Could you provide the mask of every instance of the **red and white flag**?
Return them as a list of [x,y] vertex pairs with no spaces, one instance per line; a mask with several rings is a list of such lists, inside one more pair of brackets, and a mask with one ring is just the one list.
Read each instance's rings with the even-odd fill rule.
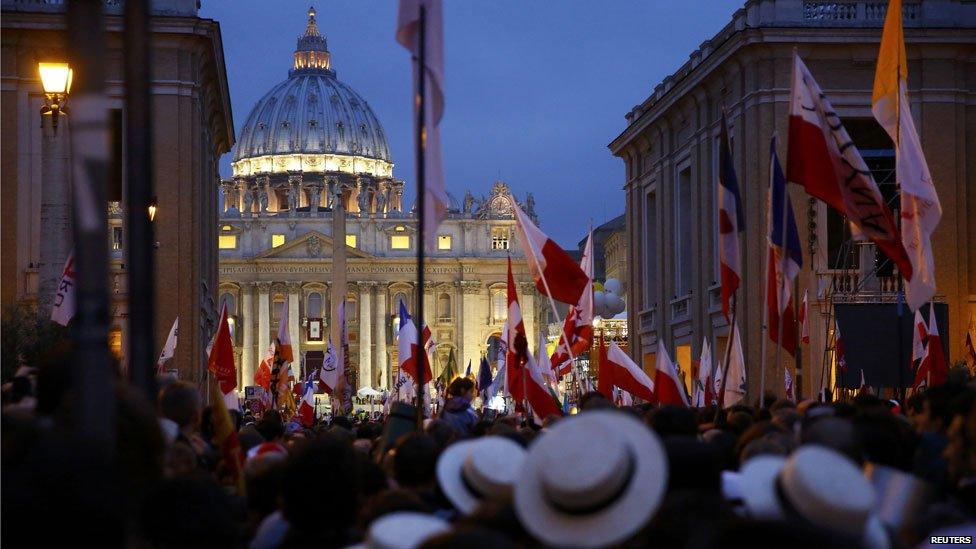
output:
[[798,321],[799,321],[801,329],[801,342],[804,344],[809,344],[810,340],[809,333],[809,317],[808,290],[804,290],[804,294],[799,313]]
[[313,427],[315,420],[315,413],[314,384],[311,378],[304,385],[304,391],[297,411],[301,424],[306,427]]
[[608,375],[612,381],[613,385],[647,402],[655,402],[655,383],[650,378],[615,342],[611,342],[606,353],[606,361],[601,364],[601,377],[603,373],[605,367]]
[[679,375],[677,367],[670,357],[661,339],[659,338],[657,348],[655,381],[654,385],[656,401],[661,404],[671,404],[686,407],[691,406]]
[[[424,121],[424,143],[416,143],[418,149],[423,147],[425,172],[424,203],[425,212],[424,227],[424,237],[426,249],[433,250],[438,236],[437,229],[447,216],[448,198],[444,179],[439,124],[444,114],[444,48],[442,4],[441,0],[400,0],[396,34],[396,40],[410,52],[412,57],[414,90],[418,90],[421,72],[423,74],[425,90]],[[424,29],[424,68],[420,67],[421,41],[421,23]],[[419,101],[415,95],[414,108],[418,109]]]
[[911,264],[911,271],[901,273],[908,282],[906,286],[906,301],[913,311],[931,300],[936,291],[936,278],[930,237],[941,220],[942,210],[913,120],[907,97],[908,66],[903,33],[901,0],[891,0],[888,5],[876,70],[872,99],[872,113],[894,142],[896,151],[896,177],[901,189],[901,238]]
[[795,355],[797,350],[797,340],[792,291],[793,282],[797,277],[802,266],[802,251],[792,205],[786,187],[786,180],[781,168],[776,151],[776,137],[770,142],[770,184],[767,217],[769,225],[767,272],[767,329],[770,339],[791,354]]
[[157,374],[162,373],[165,363],[174,357],[177,344],[178,336],[178,327],[179,317],[176,317],[172,326],[157,362]]
[[965,337],[964,344],[967,362],[971,364],[971,368],[976,368],[976,323],[972,314],[969,316],[969,321]]
[[505,378],[506,390],[520,407],[525,396],[523,385],[528,380],[523,380],[524,367],[529,355],[527,338],[511,266],[511,257],[508,262],[507,288],[508,314],[504,329],[506,333],[505,338],[508,343],[505,360],[506,372]]
[[72,250],[67,257],[55,296],[51,316],[51,320],[66,327],[74,315],[76,308],[76,287],[75,272],[73,267],[74,253]]
[[224,402],[228,409],[239,410],[239,404],[236,390],[237,384],[236,366],[231,336],[227,318],[228,316],[226,302],[222,308],[216,332],[208,347],[208,370],[212,374],[219,384],[219,389],[224,398]]
[[340,378],[343,373],[342,365],[338,359],[336,352],[331,340],[328,343],[326,352],[321,366],[319,372],[319,386],[327,394],[332,395],[338,387]]
[[282,307],[276,341],[279,357],[284,362],[293,362],[294,360],[291,338],[288,328],[289,314],[289,298],[286,294],[284,300],[281,306]]
[[867,386],[864,372],[863,367],[860,371],[860,375],[861,379],[857,394],[860,395],[870,394],[869,386]]
[[401,300],[399,313],[400,319],[400,324],[397,339],[399,362],[399,370],[406,374],[416,382],[417,378],[417,360],[422,360],[424,364],[424,383],[433,381],[430,363],[426,356],[428,343],[430,342],[430,330],[425,326],[423,331],[424,339],[424,349],[418,349],[418,337],[416,325],[407,311],[405,304]]
[[551,415],[563,416],[562,411],[544,376],[543,369],[550,370],[548,363],[539,362],[527,349],[527,357],[524,372],[528,376],[525,380],[526,399],[534,414],[540,421]]
[[720,133],[718,193],[719,217],[719,231],[722,310],[727,319],[730,319],[731,300],[740,283],[742,270],[739,249],[739,233],[745,231],[745,225],[738,183],[733,161],[725,112],[723,108]]
[[584,291],[588,287],[592,288],[590,278],[557,243],[543,233],[521,209],[513,197],[510,197],[516,220],[516,226],[529,268],[537,289],[541,294],[550,296],[555,300],[572,305],[578,304]]
[[851,222],[853,231],[870,239],[895,262],[904,277],[911,278],[912,269],[890,210],[886,204],[872,175],[831,104],[799,56],[794,53],[789,128],[789,145],[787,163],[787,179],[804,187],[808,194],[820,199]]
[[912,388],[916,390],[923,386],[932,387],[940,385],[946,382],[948,377],[948,366],[941,340],[936,317],[934,302],[929,307],[928,339],[924,356],[918,368]]
[[702,349],[698,365],[698,376],[694,384],[693,399],[693,405],[696,407],[705,407],[713,404],[714,398],[713,384],[715,373],[715,367],[709,342],[707,338],[703,338]]
[[914,372],[917,365],[916,362],[924,359],[925,349],[925,343],[928,339],[928,329],[920,310],[916,309],[914,313],[914,324],[912,332],[912,347],[911,370]]
[[571,357],[579,356],[584,353],[590,348],[593,338],[593,287],[592,283],[593,273],[593,241],[592,229],[586,243],[580,263],[580,267],[589,279],[578,303],[571,307],[566,317],[561,335],[555,351],[550,359],[551,367],[560,376],[568,374],[572,368]]

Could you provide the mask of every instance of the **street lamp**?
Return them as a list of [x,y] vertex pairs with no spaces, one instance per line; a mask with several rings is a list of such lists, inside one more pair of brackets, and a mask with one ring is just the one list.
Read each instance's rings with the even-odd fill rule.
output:
[[71,87],[73,76],[73,72],[68,63],[58,62],[38,62],[38,69],[45,96],[45,103],[40,112],[42,117],[49,114],[52,118],[52,127],[56,132],[59,116],[63,113],[68,113],[65,103]]
[[154,222],[158,208],[158,202],[156,197],[154,196],[150,202],[148,206],[148,214],[150,222]]

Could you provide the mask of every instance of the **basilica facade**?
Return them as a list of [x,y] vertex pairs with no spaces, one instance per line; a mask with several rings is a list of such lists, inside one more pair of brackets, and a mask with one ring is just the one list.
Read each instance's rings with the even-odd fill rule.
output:
[[[241,130],[233,155],[233,178],[222,181],[223,202],[218,229],[220,302],[227,304],[238,362],[239,387],[252,385],[254,371],[267,354],[282,319],[286,318],[295,356],[307,373],[323,361],[337,305],[335,296],[344,296],[349,346],[348,361],[357,387],[390,388],[398,361],[395,338],[401,301],[415,315],[417,295],[417,218],[404,203],[404,182],[395,178],[393,160],[382,126],[364,98],[336,77],[325,37],[319,32],[314,9],[310,9],[305,33],[300,37],[288,78],[275,86],[255,105]],[[529,340],[547,313],[531,281],[515,233],[511,191],[504,182],[495,182],[484,196],[466,192],[461,202],[452,198],[448,217],[437,233],[436,249],[427,254],[423,292],[425,319],[437,344],[432,363],[436,377],[453,355],[462,374],[469,361],[475,371],[482,354],[493,360],[498,338],[507,314],[506,281],[508,260],[511,256]],[[534,202],[530,193],[519,206],[534,217]],[[334,262],[335,251],[344,249],[343,259]]]

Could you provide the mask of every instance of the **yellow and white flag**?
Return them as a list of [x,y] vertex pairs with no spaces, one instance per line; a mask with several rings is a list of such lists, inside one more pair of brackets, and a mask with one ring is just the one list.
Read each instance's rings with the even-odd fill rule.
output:
[[912,273],[902,273],[906,281],[906,300],[912,311],[931,300],[936,290],[933,254],[930,238],[941,218],[942,209],[922,149],[921,143],[913,122],[907,98],[907,61],[902,22],[902,0],[890,0],[888,7],[877,65],[872,98],[872,113],[896,144],[896,176],[901,189],[901,236],[912,266]]

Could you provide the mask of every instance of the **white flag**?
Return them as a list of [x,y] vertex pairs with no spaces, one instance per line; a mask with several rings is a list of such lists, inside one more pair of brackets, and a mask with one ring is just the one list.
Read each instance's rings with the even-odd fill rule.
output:
[[710,388],[714,375],[714,365],[710,346],[707,338],[704,338],[699,363],[699,371],[698,378],[695,382],[694,387],[693,407],[703,407],[711,405],[712,395],[715,393],[705,388]]
[[76,281],[73,265],[74,253],[72,250],[67,257],[57,289],[51,316],[51,320],[66,327],[75,314]]
[[432,251],[437,240],[437,229],[447,216],[448,199],[443,172],[439,126],[444,110],[444,51],[442,5],[441,0],[401,0],[399,5],[396,40],[411,52],[414,69],[414,89],[417,89],[419,71],[421,7],[424,7],[424,54],[425,58],[423,70],[426,103],[424,111],[425,141],[424,148],[425,170],[425,189],[424,204],[425,212],[424,229],[425,245]]
[[172,326],[157,362],[157,373],[161,373],[163,369],[164,364],[175,355],[175,350],[177,345],[178,335],[178,327],[179,317],[177,316]]
[[744,399],[747,388],[747,384],[745,362],[738,328],[736,323],[733,327],[733,334],[731,354],[728,373],[729,378],[725,386],[724,408],[737,404]]

